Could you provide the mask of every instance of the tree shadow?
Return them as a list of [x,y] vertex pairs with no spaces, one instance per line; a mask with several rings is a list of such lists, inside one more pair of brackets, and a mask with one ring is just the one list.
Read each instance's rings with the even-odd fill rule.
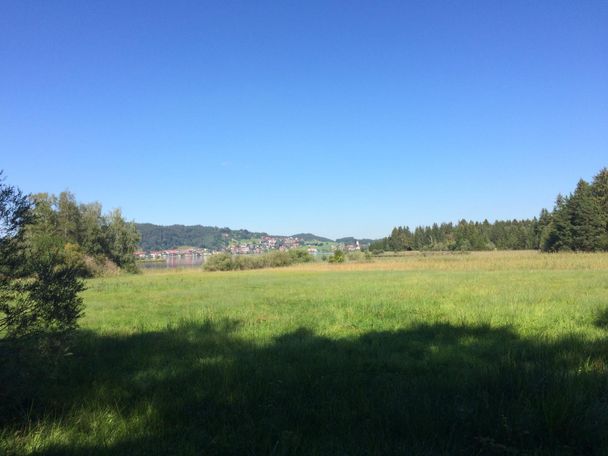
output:
[[80,410],[110,410],[131,423],[126,431],[117,429],[113,438],[94,446],[71,442],[44,449],[43,454],[503,454],[605,454],[608,450],[608,384],[606,376],[608,345],[605,340],[591,343],[572,337],[553,342],[523,339],[508,327],[456,326],[444,323],[421,325],[397,331],[369,332],[351,338],[331,339],[304,328],[283,335],[266,344],[254,344],[238,336],[239,321],[187,323],[166,330],[121,337],[82,331],[73,359],[64,365],[62,379],[42,384],[32,416],[61,423]]
[[608,329],[608,308],[604,308],[602,309],[598,309],[596,312],[594,319],[594,325],[599,328],[604,329]]

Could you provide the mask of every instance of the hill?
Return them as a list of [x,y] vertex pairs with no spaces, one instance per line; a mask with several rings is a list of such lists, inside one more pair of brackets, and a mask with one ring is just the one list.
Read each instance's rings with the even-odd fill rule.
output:
[[372,239],[368,239],[364,238],[363,239],[359,239],[352,237],[344,237],[342,238],[336,239],[337,244],[338,243],[349,244],[353,244],[357,241],[359,241],[360,245],[368,245],[372,243],[373,241]]
[[215,250],[223,248],[232,240],[238,241],[242,240],[267,236],[267,233],[251,232],[245,229],[233,230],[226,227],[222,228],[210,226],[196,225],[191,226],[181,225],[175,225],[165,226],[146,223],[135,223],[136,227],[141,235],[140,247],[145,250],[158,250],[175,248],[184,245]]
[[[147,251],[177,248],[181,246],[189,246],[214,250],[220,250],[228,246],[231,241],[243,241],[270,236],[264,232],[254,232],[244,229],[234,230],[227,227],[221,228],[212,226],[194,225],[190,226],[177,224],[166,226],[147,223],[135,223],[136,227],[141,236],[140,248]],[[315,235],[311,233],[301,233],[292,235],[308,243],[321,242],[333,242],[331,239]],[[289,236],[272,236],[281,239]]]
[[293,237],[297,237],[297,238],[305,241],[306,242],[334,242],[331,239],[315,235],[311,233],[298,233],[300,234],[295,234],[291,236]]

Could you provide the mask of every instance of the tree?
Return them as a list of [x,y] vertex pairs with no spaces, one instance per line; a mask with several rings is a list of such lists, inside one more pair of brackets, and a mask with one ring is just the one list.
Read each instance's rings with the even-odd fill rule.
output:
[[105,222],[102,213],[102,207],[100,203],[94,202],[95,203],[84,204],[80,204],[81,235],[81,244],[82,248],[85,253],[94,257],[101,257],[108,251],[107,240],[104,235]]
[[27,196],[22,194],[20,190],[12,186],[4,184],[3,174],[0,170],[0,285],[11,276],[11,272],[19,271],[22,260],[22,251],[20,247],[23,241],[24,229],[25,225],[32,220],[31,204]]
[[597,200],[597,203],[605,223],[604,229],[600,241],[603,250],[608,250],[608,168],[603,168],[594,178],[591,185],[593,194]]
[[33,245],[49,236],[62,239],[64,260],[80,271],[80,275],[84,277],[102,274],[114,265],[132,272],[137,270],[133,255],[139,241],[139,234],[134,225],[123,220],[120,210],[115,210],[104,217],[100,203],[78,204],[73,194],[63,191],[58,197],[44,193],[33,195],[31,199],[33,203],[33,222],[28,224],[25,236],[29,243]]
[[593,194],[598,200],[601,210],[604,215],[608,217],[608,168],[603,168],[594,178],[591,185]]
[[140,236],[134,224],[126,222],[123,218],[120,210],[116,208],[107,218],[107,244],[109,249],[110,257],[118,266],[134,273],[137,269],[134,254],[135,250],[140,240]]
[[81,244],[81,213],[74,195],[69,192],[65,191],[60,193],[59,197],[57,200],[57,216],[59,232],[65,243]]
[[606,248],[605,239],[606,220],[601,208],[598,198],[594,195],[590,184],[581,179],[578,184],[576,190],[569,200],[568,205],[568,211],[571,218],[572,232],[572,250],[581,251],[594,251]]
[[608,250],[608,215],[603,208],[604,182],[607,174],[603,171],[595,178],[593,186],[581,179],[578,183],[574,193],[567,197],[558,195],[553,213],[550,217],[545,217],[545,223],[548,218],[550,222],[544,227],[541,239],[541,248],[546,251],[559,251],[563,250],[584,251]]
[[549,222],[542,234],[541,243],[542,250],[552,252],[563,250],[572,250],[572,224],[568,206],[569,202],[569,198],[562,195],[558,194],[553,212]]
[[57,236],[50,234],[36,236],[33,241],[25,236],[27,224],[32,222],[34,217],[30,201],[19,189],[5,184],[0,179],[0,333],[6,339],[17,339],[43,333],[64,334],[75,328],[78,320],[82,313],[82,300],[78,295],[84,288],[83,284],[78,278],[78,272],[67,262],[62,240]]

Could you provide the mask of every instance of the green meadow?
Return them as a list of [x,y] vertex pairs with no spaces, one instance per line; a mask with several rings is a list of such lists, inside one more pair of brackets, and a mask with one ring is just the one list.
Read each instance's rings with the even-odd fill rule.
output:
[[287,268],[237,272],[165,271],[88,280],[85,294],[86,312],[70,353],[63,358],[59,368],[28,380],[29,400],[13,408],[14,419],[0,424],[0,454],[205,454],[216,455],[519,454],[608,454],[608,254],[542,254],[534,252],[492,252],[464,255],[414,255],[377,259],[370,263],[308,264]]

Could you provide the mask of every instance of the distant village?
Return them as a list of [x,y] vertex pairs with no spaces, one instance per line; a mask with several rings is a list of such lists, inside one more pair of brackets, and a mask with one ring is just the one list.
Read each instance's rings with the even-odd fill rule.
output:
[[203,256],[221,253],[230,253],[234,255],[241,255],[260,254],[275,250],[281,251],[285,251],[293,249],[306,249],[309,254],[314,255],[330,254],[336,250],[342,250],[348,252],[358,251],[362,249],[357,239],[352,243],[320,242],[312,241],[306,241],[297,237],[269,236],[263,236],[262,238],[245,241],[238,241],[232,240],[225,248],[217,250],[213,250],[205,248],[190,248],[147,251],[140,250],[133,254],[140,260],[154,260],[172,257]]

